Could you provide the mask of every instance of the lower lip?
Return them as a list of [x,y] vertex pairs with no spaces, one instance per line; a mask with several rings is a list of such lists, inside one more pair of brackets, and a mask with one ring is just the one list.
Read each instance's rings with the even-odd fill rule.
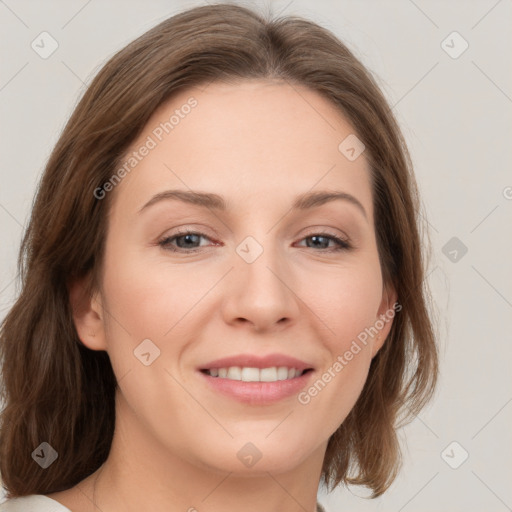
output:
[[274,403],[299,393],[304,388],[314,372],[310,370],[299,377],[290,379],[272,382],[247,382],[216,377],[213,377],[203,372],[199,372],[213,389],[240,402],[255,405],[264,405]]

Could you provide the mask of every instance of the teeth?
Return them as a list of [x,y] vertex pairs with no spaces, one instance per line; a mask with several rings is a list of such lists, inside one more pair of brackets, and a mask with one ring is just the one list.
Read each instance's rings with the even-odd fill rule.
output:
[[231,380],[242,380],[242,369],[239,367],[229,367],[227,373],[227,378]]
[[286,380],[288,377],[288,369],[285,367],[279,367],[277,370],[277,380]]
[[256,382],[260,381],[260,370],[256,368],[245,367],[241,369],[241,375],[240,380],[242,380],[245,382]]
[[265,382],[273,382],[277,380],[277,371],[276,367],[271,367],[273,368],[265,368],[260,370],[260,381]]
[[301,371],[295,368],[281,367],[272,367],[260,369],[259,368],[243,367],[244,368],[233,366],[235,367],[223,368],[213,368],[207,371],[208,374],[213,377],[226,378],[231,380],[235,380],[247,382],[274,382],[282,380],[286,380],[301,376],[304,372]]

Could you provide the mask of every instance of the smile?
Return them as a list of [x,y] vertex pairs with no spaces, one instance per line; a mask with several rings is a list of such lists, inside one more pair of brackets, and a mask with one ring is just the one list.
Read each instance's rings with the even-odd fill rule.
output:
[[224,379],[248,382],[274,382],[293,379],[302,376],[307,370],[301,370],[294,368],[282,367],[273,367],[261,368],[230,366],[232,367],[215,368],[204,370],[209,376]]

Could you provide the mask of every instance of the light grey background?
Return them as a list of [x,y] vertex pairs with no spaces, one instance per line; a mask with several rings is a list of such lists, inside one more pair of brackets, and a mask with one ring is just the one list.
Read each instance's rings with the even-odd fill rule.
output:
[[[418,512],[434,510],[456,512],[512,510],[512,435],[511,335],[512,327],[512,222],[512,74],[510,70],[512,5],[511,0],[445,1],[396,0],[372,1],[285,0],[258,4],[271,7],[274,13],[303,15],[334,31],[376,75],[402,127],[411,151],[434,249],[427,276],[438,308],[442,363],[440,387],[432,405],[400,432],[404,449],[404,467],[398,479],[384,496],[375,500],[362,499],[368,493],[358,487],[319,497],[332,510]],[[206,2],[176,1],[53,1],[0,0],[1,73],[0,78],[1,153],[0,180],[0,320],[15,298],[15,264],[23,225],[27,222],[35,187],[51,149],[85,86],[109,57],[130,41],[170,15]],[[43,30],[49,32],[59,46],[51,56],[44,60],[30,46]],[[446,245],[454,236],[469,249],[463,257],[459,247]],[[462,49],[465,41],[470,45],[458,58],[450,57]],[[470,456],[456,470],[449,466],[459,464],[466,451]]]

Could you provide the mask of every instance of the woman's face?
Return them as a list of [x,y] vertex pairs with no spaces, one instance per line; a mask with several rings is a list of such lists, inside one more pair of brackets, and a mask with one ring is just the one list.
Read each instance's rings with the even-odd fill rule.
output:
[[[105,190],[113,194],[103,271],[103,289],[91,303],[92,311],[75,321],[81,338],[89,348],[107,351],[119,384],[116,421],[127,443],[137,439],[145,453],[168,458],[174,456],[203,468],[234,472],[282,472],[312,459],[321,461],[328,440],[353,407],[363,387],[371,360],[389,332],[391,321],[383,322],[396,298],[392,289],[384,291],[375,237],[369,167],[351,127],[326,99],[309,89],[280,82],[253,80],[233,85],[215,83],[181,92],[155,112],[126,156],[126,166]],[[315,201],[308,196],[319,192],[344,193],[341,199]],[[281,368],[298,368],[307,370],[300,378]],[[227,375],[218,366],[258,369],[231,369]],[[214,362],[219,359],[239,357],[241,361]],[[367,333],[380,331],[380,339]]]

